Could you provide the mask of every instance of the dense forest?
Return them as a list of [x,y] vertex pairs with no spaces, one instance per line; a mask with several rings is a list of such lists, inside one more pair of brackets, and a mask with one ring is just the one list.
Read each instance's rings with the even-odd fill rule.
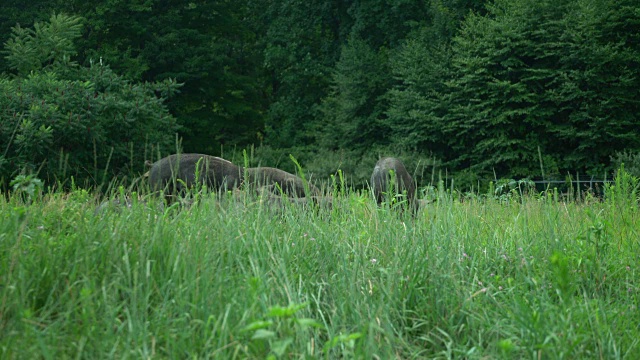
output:
[[209,153],[242,163],[242,151],[248,148],[251,162],[293,170],[292,153],[309,172],[323,179],[341,169],[357,184],[364,183],[379,155],[399,156],[416,172],[419,184],[426,185],[434,173],[457,177],[462,185],[498,178],[562,178],[568,174],[587,174],[602,178],[622,162],[637,159],[640,148],[640,4],[635,0],[364,0],[360,1],[238,0],[202,1],[114,0],[98,3],[74,0],[31,1],[2,0],[0,11],[0,177],[5,185],[19,173],[31,172],[48,181],[99,183],[144,172],[144,161],[177,151]]

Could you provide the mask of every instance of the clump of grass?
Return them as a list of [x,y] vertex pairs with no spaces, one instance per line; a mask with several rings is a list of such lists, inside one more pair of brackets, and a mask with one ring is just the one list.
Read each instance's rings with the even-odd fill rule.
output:
[[[133,195],[144,190],[116,187],[107,200],[131,198],[127,206],[109,206],[96,214],[97,201],[92,193],[75,187],[69,194],[52,193],[30,202],[19,196],[0,200],[0,341],[1,358],[133,357],[138,358],[504,358],[635,358],[639,357],[639,269],[636,203],[626,190],[607,198],[604,202],[567,203],[550,196],[524,195],[517,201],[504,201],[493,196],[458,197],[455,192],[439,187],[429,204],[414,217],[378,207],[368,195],[335,186],[333,208],[324,210],[290,204],[275,212],[253,196],[200,192],[191,204],[166,207],[158,197]],[[616,189],[635,188],[619,184]]]

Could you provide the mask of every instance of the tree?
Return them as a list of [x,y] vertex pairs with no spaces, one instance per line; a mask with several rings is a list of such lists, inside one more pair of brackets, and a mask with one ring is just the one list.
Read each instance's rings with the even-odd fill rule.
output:
[[349,35],[347,39],[361,39],[371,46],[374,50],[385,49],[394,49],[400,46],[405,38],[414,30],[432,21],[431,1],[378,0],[365,0],[352,2],[347,11],[349,15],[349,21],[344,27],[344,31]]
[[[55,5],[52,1],[30,1],[28,2],[20,0],[3,0],[0,6],[0,44],[5,44],[10,38],[12,34],[12,28],[18,25],[23,26],[27,26],[39,21],[45,21],[50,17]],[[9,66],[3,57],[0,57],[0,74],[9,70]]]
[[386,114],[391,132],[392,143],[401,148],[412,153],[448,161],[447,165],[451,167],[456,165],[450,161],[457,157],[452,147],[452,140],[459,136],[458,131],[445,118],[450,112],[450,96],[448,83],[452,76],[452,56],[451,43],[466,15],[472,11],[478,14],[484,13],[484,1],[433,0],[428,3],[429,9],[428,21],[422,23],[407,35],[403,42],[391,58],[390,65],[394,81],[386,96],[389,102]]
[[344,46],[333,77],[333,84],[331,93],[323,102],[321,109],[323,116],[317,130],[320,147],[328,150],[349,149],[364,153],[374,145],[381,145],[389,142],[389,130],[383,120],[386,103],[383,97],[390,85],[388,62],[386,53],[375,50],[364,41],[359,39],[352,39],[348,44]]
[[53,15],[48,23],[35,22],[34,29],[24,28],[18,25],[12,29],[13,35],[5,44],[6,59],[10,68],[15,69],[20,76],[25,77],[31,73],[42,69],[62,71],[69,67],[73,67],[77,64],[71,61],[71,57],[76,56],[76,50],[73,41],[80,36],[82,26],[80,17],[69,17],[62,15]]
[[627,28],[637,29],[638,6],[627,2],[567,0],[561,1],[501,1],[489,6],[487,16],[473,15],[467,18],[452,47],[451,79],[445,82],[446,87],[435,96],[427,96],[435,101],[443,95],[447,97],[449,110],[440,119],[452,135],[447,142],[454,154],[450,159],[450,164],[492,176],[529,176],[539,173],[539,153],[548,172],[601,172],[614,152],[627,147],[638,148],[637,106],[638,90],[638,50]]
[[640,28],[640,4],[632,1],[581,1],[574,2],[560,24],[559,44],[546,43],[541,46],[542,51],[555,51],[559,55],[555,70],[553,86],[545,94],[550,100],[560,116],[555,117],[556,121],[550,131],[562,146],[556,151],[564,164],[565,169],[587,169],[601,174],[605,170],[614,170],[608,166],[611,156],[622,150],[640,150],[640,102],[640,45],[638,32]]
[[266,35],[263,41],[265,68],[269,73],[268,84],[269,107],[266,117],[266,142],[274,147],[313,146],[315,123],[319,115],[318,106],[321,100],[328,94],[332,69],[339,56],[339,24],[343,10],[339,4],[334,2],[316,1],[284,0],[286,1],[270,2],[264,12],[264,22],[266,26]]
[[387,112],[392,133],[393,142],[408,150],[432,154],[441,159],[447,159],[452,152],[447,139],[456,136],[442,119],[449,111],[446,83],[450,77],[451,51],[447,42],[434,40],[438,38],[432,28],[426,27],[422,31],[414,33],[404,44],[392,61],[393,74],[397,82],[387,95],[390,102]]
[[72,16],[54,14],[47,23],[35,23],[33,30],[15,26],[11,40],[6,43],[6,59],[15,73],[13,77],[0,79],[0,147],[3,151],[0,161],[0,172],[5,181],[21,172],[38,172],[38,176],[50,182],[58,180],[64,183],[73,175],[77,183],[96,185],[117,175],[132,175],[144,171],[144,161],[152,158],[158,152],[164,153],[174,147],[174,135],[177,128],[175,120],[168,112],[163,102],[177,91],[178,85],[170,80],[159,83],[133,83],[116,74],[105,64],[98,62],[86,67],[80,66],[72,60],[75,52],[74,42],[81,34],[81,18]]
[[259,141],[264,131],[264,114],[266,106],[266,97],[264,93],[265,76],[260,68],[263,62],[260,48],[256,46],[256,18],[246,0],[198,1],[185,1],[171,2],[156,0],[137,2],[119,0],[97,3],[75,0],[59,1],[58,9],[82,15],[86,20],[86,30],[83,37],[78,40],[79,54],[86,62],[101,59],[131,81],[160,81],[172,79],[184,84],[180,93],[167,102],[170,111],[178,119],[184,150],[218,154],[222,146],[242,146]]

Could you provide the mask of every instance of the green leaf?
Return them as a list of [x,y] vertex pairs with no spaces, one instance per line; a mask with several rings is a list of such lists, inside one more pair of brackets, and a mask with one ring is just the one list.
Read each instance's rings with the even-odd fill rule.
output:
[[323,346],[323,351],[325,352],[335,347],[340,344],[349,343],[352,347],[354,341],[362,337],[364,335],[359,332],[353,333],[347,335],[343,334],[334,337]]
[[311,318],[301,318],[295,320],[296,322],[297,323],[303,327],[312,327],[325,329],[324,325]]
[[275,341],[272,345],[271,350],[278,356],[282,356],[285,354],[286,350],[288,347],[293,341],[293,339],[289,337],[282,340]]
[[276,317],[287,318],[292,316],[301,309],[305,308],[308,304],[307,302],[299,304],[292,304],[287,307],[283,307],[277,306],[270,307],[267,316]]
[[254,340],[259,339],[271,339],[276,337],[276,333],[272,331],[263,329],[258,329],[251,338],[252,339]]
[[248,325],[241,330],[242,332],[251,331],[259,329],[263,329],[268,327],[272,325],[274,323],[271,321],[263,321],[259,320],[261,321],[256,321]]

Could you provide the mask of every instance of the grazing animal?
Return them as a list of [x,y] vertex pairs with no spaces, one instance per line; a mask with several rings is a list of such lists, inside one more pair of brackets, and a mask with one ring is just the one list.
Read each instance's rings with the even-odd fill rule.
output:
[[218,157],[202,154],[187,153],[185,154],[176,154],[163,158],[152,164],[149,173],[149,183],[152,191],[164,190],[167,195],[176,195],[183,192],[197,184],[203,184],[215,191],[232,189],[238,187],[242,181],[242,171],[238,166],[229,161]]
[[[402,194],[406,194],[407,205],[414,210],[417,210],[416,191],[416,186],[414,181],[406,169],[401,160],[391,157],[387,157],[379,160],[376,164],[371,177],[371,185],[374,196],[378,205],[382,203],[389,194],[391,189],[393,194],[397,195]],[[394,184],[394,188],[390,189],[390,184]],[[394,178],[390,177],[393,171]]]
[[269,190],[276,195],[280,195],[280,189],[286,196],[296,197],[316,196],[321,193],[313,184],[307,183],[309,193],[308,194],[303,179],[295,175],[279,169],[270,167],[260,167],[256,168],[245,168],[244,171],[245,182],[256,189],[265,188]]

